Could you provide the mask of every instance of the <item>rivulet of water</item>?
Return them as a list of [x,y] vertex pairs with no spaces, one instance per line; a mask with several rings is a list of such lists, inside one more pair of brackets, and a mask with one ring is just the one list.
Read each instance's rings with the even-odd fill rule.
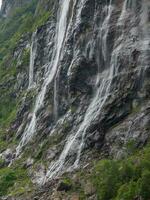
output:
[[[48,171],[47,175],[47,179],[50,179],[57,175],[62,170],[64,165],[66,161],[66,159],[71,149],[71,148],[78,139],[81,136],[81,140],[76,150],[77,152],[77,156],[75,161],[72,167],[77,167],[79,162],[82,149],[83,148],[86,131],[92,121],[94,121],[99,113],[108,97],[111,84],[113,78],[115,65],[112,63],[110,68],[106,70],[103,74],[102,79],[100,79],[99,74],[98,72],[98,78],[100,83],[100,87],[98,88],[97,89],[94,97],[86,112],[84,119],[79,128],[77,132],[69,136],[62,152],[58,160],[51,164]],[[101,31],[103,31],[103,34],[101,34],[104,48],[105,48],[103,52],[104,58],[106,58],[107,50],[107,38],[109,26],[109,21],[111,16],[112,10],[112,4],[111,6],[112,1],[111,0],[108,6],[108,11],[105,19],[100,30]],[[82,7],[79,8],[82,9]]]
[[40,109],[44,102],[45,95],[47,90],[47,86],[52,82],[56,74],[62,49],[63,45],[63,42],[65,38],[67,26],[67,17],[69,9],[70,0],[63,0],[64,1],[61,1],[59,7],[60,5],[58,16],[56,31],[55,44],[55,46],[53,54],[53,58],[51,62],[48,70],[45,76],[45,79],[40,92],[39,93],[36,100],[34,109],[32,115],[31,121],[27,125],[24,132],[21,140],[16,150],[16,155],[20,155],[19,154],[23,146],[25,146],[30,140],[36,131],[37,111]]
[[30,50],[30,58],[29,73],[29,83],[28,87],[29,89],[33,87],[34,83],[34,69],[35,59],[37,51],[37,48],[36,35],[37,32],[33,32],[32,37],[32,42]]

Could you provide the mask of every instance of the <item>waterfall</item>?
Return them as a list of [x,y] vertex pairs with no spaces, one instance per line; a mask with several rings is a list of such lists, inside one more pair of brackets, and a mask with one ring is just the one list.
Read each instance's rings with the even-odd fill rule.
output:
[[[150,52],[150,20],[149,16],[150,6],[150,1],[144,0],[142,2],[142,4],[140,18],[140,30],[141,32],[139,46],[139,50],[141,51],[140,60],[141,71],[140,72],[140,77],[141,75],[144,79],[144,75],[147,68],[149,67],[150,57],[149,50]],[[145,67],[144,69],[141,68]]]
[[[53,103],[54,101],[53,108],[54,118],[56,122],[58,120],[59,110],[59,99],[58,95],[59,91],[59,76],[60,70],[58,67],[56,74],[54,84],[54,96]],[[77,0],[74,0],[73,3],[71,10],[72,9],[70,12],[71,12],[71,15],[68,21],[67,29],[66,34],[66,39],[68,36],[68,32],[69,32],[68,30],[70,29],[72,20],[73,20],[74,12],[73,12],[75,8],[75,6],[77,2]]]
[[[110,63],[111,66],[110,69],[106,70],[101,74],[100,74],[98,69],[98,74],[96,84],[100,84],[100,87],[98,88],[94,98],[86,112],[85,117],[78,131],[78,133],[82,133],[82,139],[78,149],[77,158],[74,164],[74,167],[77,168],[80,160],[82,149],[84,145],[84,141],[87,129],[90,124],[97,118],[96,113],[97,111],[97,115],[101,110],[106,101],[109,94],[110,86],[111,86],[111,82],[113,78],[115,70],[115,66],[114,63]],[[109,4],[107,7],[107,14],[101,27],[100,32],[101,47],[105,64],[106,64],[108,57],[107,45],[107,41],[109,29],[109,24],[113,9],[112,2],[112,0],[110,0]],[[99,66],[98,66],[99,68],[101,67]]]
[[45,79],[40,92],[39,93],[36,100],[34,109],[32,114],[32,118],[30,122],[26,127],[20,142],[17,148],[16,149],[16,153],[17,157],[19,155],[22,148],[24,146],[30,141],[36,130],[37,112],[41,107],[43,105],[46,92],[47,88],[48,85],[52,82],[56,75],[60,57],[63,45],[63,42],[65,38],[67,26],[67,17],[69,9],[70,0],[64,0],[60,2],[60,11],[58,14],[58,21],[56,29],[55,46],[54,52],[53,53],[53,57],[49,67],[48,71],[45,76]]
[[[108,28],[110,19],[113,9],[112,4],[112,0],[110,0],[109,6],[107,6],[108,10],[107,8],[107,15],[102,25],[101,32],[100,30],[101,36],[100,35],[102,42],[101,41],[102,45],[102,51],[105,63],[107,59],[107,39],[108,35],[109,27]],[[102,35],[103,33],[103,37]]]
[[50,179],[57,175],[62,169],[66,160],[67,157],[71,149],[71,148],[80,136],[82,138],[77,150],[77,156],[76,160],[73,165],[73,167],[77,167],[79,162],[81,153],[84,144],[85,134],[86,136],[86,131],[89,126],[92,122],[92,121],[96,120],[96,119],[107,99],[109,94],[110,90],[111,83],[113,79],[115,70],[115,64],[113,63],[111,63],[111,65],[110,69],[106,70],[103,75],[105,75],[104,76],[100,82],[101,82],[100,86],[97,90],[96,94],[91,103],[89,107],[86,112],[85,117],[79,129],[76,133],[77,134],[73,134],[68,138],[63,150],[58,160],[59,161],[54,162],[49,168],[47,175],[47,178]]
[[122,9],[121,14],[118,20],[118,24],[116,25],[120,26],[123,26],[124,25],[124,21],[126,17],[127,13],[128,1],[132,1],[130,0],[125,0],[123,4],[123,8]]
[[32,41],[31,47],[30,50],[30,58],[29,73],[29,83],[28,87],[29,89],[33,87],[34,83],[34,68],[35,60],[37,49],[36,34],[38,32],[33,32],[31,41]]
[[140,25],[142,29],[142,39],[144,38],[144,41],[142,40],[143,48],[145,45],[145,49],[148,49],[150,37],[149,38],[150,30],[150,21],[149,16],[150,2],[146,1],[148,0],[143,0],[142,3],[142,9],[140,19],[141,17]]
[[[85,140],[88,128],[90,127],[93,122],[97,122],[99,116],[102,111],[103,107],[112,91],[111,90],[112,83],[114,76],[118,75],[118,70],[119,64],[118,60],[120,53],[124,53],[122,50],[124,43],[123,39],[125,35],[125,29],[124,25],[128,14],[128,8],[130,4],[133,8],[136,4],[133,4],[131,0],[124,0],[122,10],[117,22],[116,28],[121,28],[121,33],[117,39],[116,39],[112,53],[109,56],[108,47],[108,36],[110,29],[110,22],[112,14],[114,8],[112,4],[112,0],[110,0],[105,10],[106,11],[106,15],[103,21],[99,27],[98,40],[100,40],[100,45],[98,50],[102,51],[102,60],[104,60],[104,67],[106,68],[100,71],[101,60],[98,56],[98,68],[97,79],[95,82],[95,91],[92,99],[87,109],[83,120],[78,128],[77,132],[72,132],[68,137],[65,144],[63,149],[59,156],[58,160],[53,161],[49,167],[44,181],[52,178],[62,173],[68,163],[67,157],[71,154],[73,149],[75,152],[75,160],[68,169],[77,168],[80,160],[81,154],[85,144]],[[54,112],[55,118],[57,121],[58,105],[58,96],[59,74],[59,62],[61,58],[65,40],[67,36],[69,24],[68,23],[67,18],[69,10],[69,7],[71,0],[61,0],[60,4],[56,29],[55,45],[51,62],[45,75],[44,81],[40,91],[36,99],[35,106],[32,113],[32,117],[29,123],[26,127],[23,134],[21,141],[16,150],[16,155],[20,155],[19,154],[22,148],[29,142],[36,131],[37,119],[37,115],[38,111],[44,103],[44,99],[47,91],[47,87],[54,79]],[[146,51],[149,47],[149,31],[144,22],[148,22],[148,13],[147,0],[142,0],[142,10],[140,14],[141,21],[140,23],[144,40],[144,46],[142,41],[140,48],[146,48]],[[29,82],[29,86],[33,84],[33,70],[35,59],[35,50],[34,43],[32,43],[31,50]],[[77,10],[75,21],[75,27],[80,23],[80,19],[83,7],[86,0],[81,0],[78,5]],[[70,72],[71,66],[75,60],[72,60],[71,64],[68,71],[68,75]],[[87,43],[90,44],[91,40]],[[35,40],[34,38],[32,42]]]
[[54,118],[56,122],[58,118],[58,86],[59,84],[57,82],[57,73],[56,76],[54,83],[54,110],[53,108]]
[[[86,112],[84,119],[79,128],[77,132],[72,134],[69,136],[62,152],[58,160],[51,164],[47,173],[46,178],[47,179],[51,179],[62,171],[68,155],[72,147],[77,141],[80,137],[82,138],[80,143],[77,148],[77,156],[75,161],[72,167],[77,167],[79,162],[82,149],[84,145],[84,141],[87,129],[92,122],[92,121],[96,120],[96,119],[107,99],[109,94],[110,90],[111,83],[114,75],[115,70],[115,66],[113,62],[112,61],[110,68],[104,71],[101,77],[100,76],[98,72],[98,77],[100,85],[100,86],[97,90],[93,99]],[[107,47],[104,46],[107,45],[107,38],[109,26],[108,26],[112,11],[112,9],[111,0],[110,3],[108,7],[108,12],[101,29],[99,30],[103,31],[103,37],[102,39],[105,50],[103,52],[107,54]],[[107,55],[104,55],[104,59],[105,57]]]

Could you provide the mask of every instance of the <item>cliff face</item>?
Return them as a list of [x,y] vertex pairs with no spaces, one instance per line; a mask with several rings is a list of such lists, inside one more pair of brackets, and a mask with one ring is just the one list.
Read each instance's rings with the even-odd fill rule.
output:
[[20,8],[22,7],[27,3],[31,2],[31,0],[2,0],[1,14],[3,17],[7,17],[11,16],[11,15],[16,8]]
[[[149,19],[150,4],[149,0],[114,0],[110,1],[98,0],[71,0],[55,1],[51,0],[47,1],[41,0],[38,3],[34,13],[35,17],[43,10],[49,13],[49,16],[44,24],[36,28],[32,34],[25,34],[17,44],[12,55],[18,70],[15,75],[15,86],[12,93],[16,95],[17,106],[16,115],[10,125],[9,131],[14,133],[9,138],[10,142],[15,138],[17,142],[2,149],[2,156],[8,163],[12,162],[14,166],[19,158],[27,167],[33,182],[41,185],[54,180],[65,172],[82,168],[88,165],[91,166],[91,161],[110,156],[115,159],[120,159],[125,158],[128,154],[128,146],[131,142],[135,148],[141,148],[149,142],[150,107],[149,97],[150,85],[149,79],[150,71],[150,17]],[[20,6],[24,1],[15,1],[17,4],[5,0],[2,7],[2,15],[6,17],[10,15],[13,6]],[[23,59],[25,53],[30,61],[24,64]],[[50,199],[57,198],[51,196]],[[97,199],[94,195],[92,199]]]

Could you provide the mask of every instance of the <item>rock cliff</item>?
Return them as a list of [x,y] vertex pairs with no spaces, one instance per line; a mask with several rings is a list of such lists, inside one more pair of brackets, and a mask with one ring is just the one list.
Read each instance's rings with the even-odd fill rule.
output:
[[23,7],[26,3],[31,2],[31,0],[1,0],[3,1],[2,4],[1,11],[1,15],[4,17],[8,17],[12,15],[13,11],[17,8]]
[[[65,173],[70,178],[73,173],[75,183],[78,175],[83,170],[86,175],[93,170],[93,161],[97,162],[99,159],[110,158],[116,160],[121,160],[130,156],[129,147],[133,149],[141,149],[149,143],[150,133],[150,103],[149,99],[150,93],[150,84],[149,80],[150,70],[150,0],[60,0],[18,1],[13,1],[3,1],[1,12],[6,21],[11,17],[18,7],[26,10],[17,15],[23,20],[22,24],[29,24],[28,28],[19,26],[18,30],[25,30],[17,40],[14,32],[9,39],[16,38],[15,42],[8,56],[1,56],[2,79],[0,83],[1,100],[0,105],[10,109],[1,113],[0,119],[3,145],[0,149],[4,165],[14,167],[23,165],[35,187],[31,192],[31,196],[15,197],[26,199],[103,199],[97,195],[90,183],[84,183],[84,197],[79,197],[76,191],[71,194],[60,194],[54,190],[70,191],[72,184],[67,180],[60,182]],[[6,105],[6,97],[10,98]],[[6,51],[0,50],[4,55]],[[82,181],[77,180],[82,186]],[[29,14],[33,17],[28,19]]]

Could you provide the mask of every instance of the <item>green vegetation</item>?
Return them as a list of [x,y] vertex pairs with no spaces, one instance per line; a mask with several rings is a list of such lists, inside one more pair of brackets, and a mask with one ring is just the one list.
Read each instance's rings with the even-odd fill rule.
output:
[[[44,24],[48,19],[51,15],[51,12],[39,7],[37,13],[36,11],[38,3],[38,0],[33,0],[27,4],[23,7],[15,9],[11,15],[11,17],[4,18],[0,17],[0,95],[0,145],[0,153],[13,144],[14,144],[14,135],[13,130],[9,130],[12,123],[16,118],[16,116],[20,100],[25,92],[23,91],[17,91],[16,86],[17,76],[19,72],[27,72],[29,64],[30,54],[30,48],[23,49],[22,53],[20,58],[19,65],[17,64],[18,60],[14,57],[14,51],[18,44],[21,38],[23,38],[26,34],[30,38],[33,31],[38,27]],[[4,160],[0,158],[0,196],[10,195],[14,196],[26,193],[33,192],[33,186],[25,168],[20,163],[16,161],[12,167],[8,168],[5,164]]]
[[1,168],[5,165],[5,161],[1,158],[0,159],[0,168]]
[[33,0],[31,1],[33,2],[29,3],[23,7],[15,9],[11,17],[5,19],[1,18],[0,21],[0,43],[1,47],[0,52],[0,61],[3,61],[5,56],[12,51],[18,42],[22,35],[27,33],[27,32],[31,33],[31,32],[35,31],[36,28],[44,24],[48,19],[51,15],[51,12],[49,11],[45,11],[44,9],[38,10],[40,11],[38,15],[35,15],[36,8],[37,6],[38,0]]
[[[4,18],[0,17],[0,92],[1,96],[0,101],[0,152],[5,149],[8,144],[8,138],[10,138],[10,135],[13,135],[12,131],[8,131],[12,123],[16,118],[18,107],[19,102],[24,92],[20,90],[18,92],[16,86],[17,80],[17,76],[19,72],[23,72],[27,73],[29,64],[30,54],[30,48],[23,49],[18,66],[18,60],[14,56],[14,51],[18,44],[21,38],[25,35],[28,35],[30,39],[32,32],[36,30],[36,28],[44,24],[48,19],[51,15],[51,11],[47,10],[43,7],[37,7],[39,0],[33,0],[23,6],[24,7],[14,9],[10,17]],[[36,11],[38,8],[38,12]]]
[[29,178],[26,170],[22,168],[4,168],[0,169],[0,196],[9,195],[18,195],[23,193],[28,190],[29,191],[31,190],[32,186],[31,182]]
[[74,193],[78,194],[80,200],[85,200],[86,198],[86,196],[84,192],[83,188],[81,184],[80,178],[82,178],[82,181],[85,177],[85,174],[83,178],[81,174],[76,176],[78,176],[79,180],[74,181],[71,176],[70,178],[66,173],[63,178],[58,185],[58,191],[67,192],[68,195],[72,196],[72,194],[76,194]]
[[98,197],[99,200],[107,200],[111,199],[116,200],[130,200],[134,199],[149,200],[150,198],[150,158],[150,146],[146,147],[142,150],[133,154],[133,155],[125,159],[120,161],[112,160],[101,160],[96,166],[93,173],[92,180],[96,188]]

